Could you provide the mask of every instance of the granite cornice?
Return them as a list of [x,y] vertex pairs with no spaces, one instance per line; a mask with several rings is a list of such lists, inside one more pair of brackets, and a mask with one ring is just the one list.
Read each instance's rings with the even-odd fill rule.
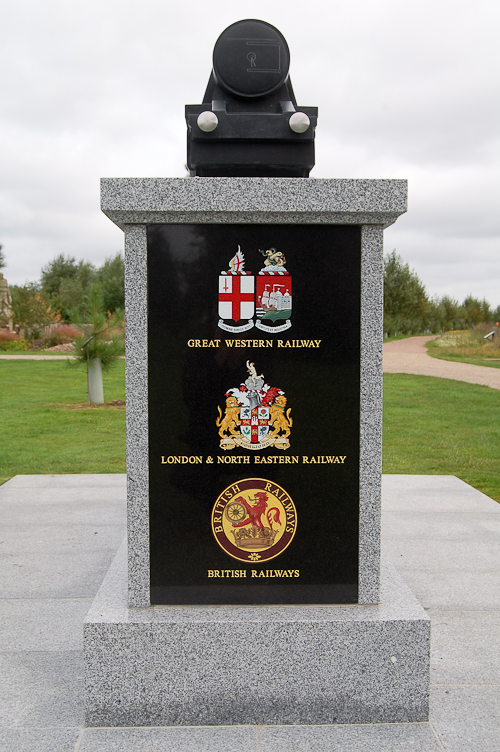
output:
[[114,223],[123,228],[126,224],[175,223],[214,223],[227,222],[240,223],[373,224],[388,227],[407,209],[407,184],[405,180],[356,180],[273,178],[103,178],[101,182],[101,209]]

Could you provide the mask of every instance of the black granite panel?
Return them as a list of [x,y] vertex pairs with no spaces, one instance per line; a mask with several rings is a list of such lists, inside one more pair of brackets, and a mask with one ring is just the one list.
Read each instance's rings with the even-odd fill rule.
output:
[[[359,477],[360,232],[358,226],[209,224],[205,225],[151,225],[148,229],[148,306],[151,566],[151,601],[156,604],[245,604],[348,603],[357,602]],[[239,248],[245,259],[235,259],[237,274],[225,273]],[[267,285],[267,293],[279,293],[262,304],[261,296]]]

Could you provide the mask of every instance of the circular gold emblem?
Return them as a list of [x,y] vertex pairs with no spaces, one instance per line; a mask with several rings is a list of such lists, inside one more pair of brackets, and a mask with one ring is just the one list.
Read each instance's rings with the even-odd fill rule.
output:
[[282,487],[271,481],[255,478],[248,478],[228,486],[219,496],[213,508],[211,520],[213,534],[217,542],[225,552],[235,559],[246,562],[264,562],[279,556],[290,544],[294,537],[297,526],[297,514],[295,506],[289,495]]

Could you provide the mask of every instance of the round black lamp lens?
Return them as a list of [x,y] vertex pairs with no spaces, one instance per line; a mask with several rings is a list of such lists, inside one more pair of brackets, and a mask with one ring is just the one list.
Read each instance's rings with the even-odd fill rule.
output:
[[252,98],[266,96],[278,89],[287,79],[289,70],[290,58],[289,48],[285,39],[278,29],[269,24],[259,20],[242,20],[231,25],[222,33],[215,44],[213,56],[213,70],[218,83],[226,91],[239,97]]

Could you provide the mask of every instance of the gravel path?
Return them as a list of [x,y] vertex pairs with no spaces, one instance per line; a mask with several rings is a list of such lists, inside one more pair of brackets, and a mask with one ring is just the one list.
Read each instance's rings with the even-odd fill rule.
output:
[[387,343],[383,347],[383,369],[385,373],[403,373],[438,377],[488,386],[495,389],[500,389],[500,369],[499,369],[437,359],[428,355],[424,344],[436,336],[427,337],[412,337]]

